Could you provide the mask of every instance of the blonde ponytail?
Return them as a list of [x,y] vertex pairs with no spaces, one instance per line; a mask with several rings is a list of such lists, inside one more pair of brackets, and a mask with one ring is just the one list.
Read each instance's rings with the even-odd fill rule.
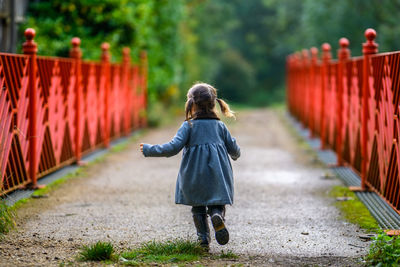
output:
[[219,104],[220,107],[222,112],[225,116],[230,118],[231,117],[235,118],[236,120],[236,118],[233,111],[231,110],[229,106],[224,100],[218,98],[216,99]]

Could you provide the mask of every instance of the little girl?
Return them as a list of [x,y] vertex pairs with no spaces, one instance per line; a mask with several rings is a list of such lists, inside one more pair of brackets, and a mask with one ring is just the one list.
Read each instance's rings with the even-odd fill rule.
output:
[[235,140],[231,135],[224,123],[217,117],[215,106],[217,101],[222,111],[226,117],[234,117],[233,113],[225,102],[217,97],[217,90],[207,83],[196,83],[188,92],[185,108],[186,118],[173,139],[168,143],[160,145],[140,144],[140,148],[145,157],[169,157],[177,154],[183,147],[183,155],[176,185],[175,200],[176,204],[190,205],[199,241],[203,247],[208,248],[211,238],[207,218],[207,214],[211,217],[211,221],[215,231],[215,236],[218,243],[224,246],[229,240],[229,233],[224,223],[225,205],[233,203],[233,173],[228,153],[234,161],[240,156],[240,149]]

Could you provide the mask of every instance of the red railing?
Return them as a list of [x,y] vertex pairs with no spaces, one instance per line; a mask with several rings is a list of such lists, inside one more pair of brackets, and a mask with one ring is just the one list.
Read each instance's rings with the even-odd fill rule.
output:
[[348,48],[350,42],[344,38],[339,40],[338,60],[331,60],[330,45],[326,43],[322,45],[322,58],[318,60],[318,51],[315,47],[311,49],[311,57],[307,50],[288,56],[287,61],[287,69],[288,107],[290,112],[301,121],[304,126],[310,128],[310,136],[319,136],[321,141],[321,149],[330,148],[337,153],[338,165],[348,165],[361,175],[361,190],[373,190],[382,197],[400,214],[400,178],[399,174],[400,160],[400,124],[398,120],[400,108],[400,52],[394,52],[377,54],[377,45],[374,41],[376,34],[374,30],[368,29],[365,33],[367,40],[363,45],[363,57],[351,58]]
[[131,65],[128,48],[123,49],[123,62],[119,64],[110,63],[109,47],[106,43],[102,45],[102,63],[81,61],[80,38],[72,38],[71,58],[61,58],[36,56],[37,46],[33,40],[35,33],[33,29],[28,29],[25,33],[27,41],[23,45],[24,55],[20,55],[0,53],[0,185],[0,195],[4,194],[23,186],[37,187],[37,179],[65,165],[80,161],[82,155],[89,153],[99,147],[109,146],[110,140],[127,135],[134,130],[147,125],[145,113],[147,100],[147,64],[146,53],[141,53],[141,65]]

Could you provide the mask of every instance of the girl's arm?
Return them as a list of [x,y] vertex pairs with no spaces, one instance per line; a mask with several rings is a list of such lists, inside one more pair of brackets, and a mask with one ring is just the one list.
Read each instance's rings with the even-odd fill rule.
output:
[[145,157],[170,157],[175,155],[180,152],[180,150],[184,147],[188,140],[190,127],[185,121],[177,132],[175,136],[170,142],[160,145],[141,144],[141,150]]
[[229,131],[224,124],[225,132],[225,145],[229,154],[233,160],[237,160],[240,156],[241,155],[240,151],[240,147],[237,145],[236,140],[236,139],[232,137]]

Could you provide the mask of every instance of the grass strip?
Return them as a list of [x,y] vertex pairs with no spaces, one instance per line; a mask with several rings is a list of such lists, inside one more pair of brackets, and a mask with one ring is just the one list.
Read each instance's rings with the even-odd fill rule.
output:
[[15,218],[15,210],[7,206],[7,205],[4,199],[0,199],[0,238],[5,234],[16,227]]
[[347,199],[342,201],[336,201],[335,205],[340,209],[345,220],[346,220],[361,227],[363,229],[365,229],[370,232],[375,232],[380,228],[377,222],[362,202],[358,198],[355,194],[346,187],[342,186],[334,186],[328,194],[336,199]]

